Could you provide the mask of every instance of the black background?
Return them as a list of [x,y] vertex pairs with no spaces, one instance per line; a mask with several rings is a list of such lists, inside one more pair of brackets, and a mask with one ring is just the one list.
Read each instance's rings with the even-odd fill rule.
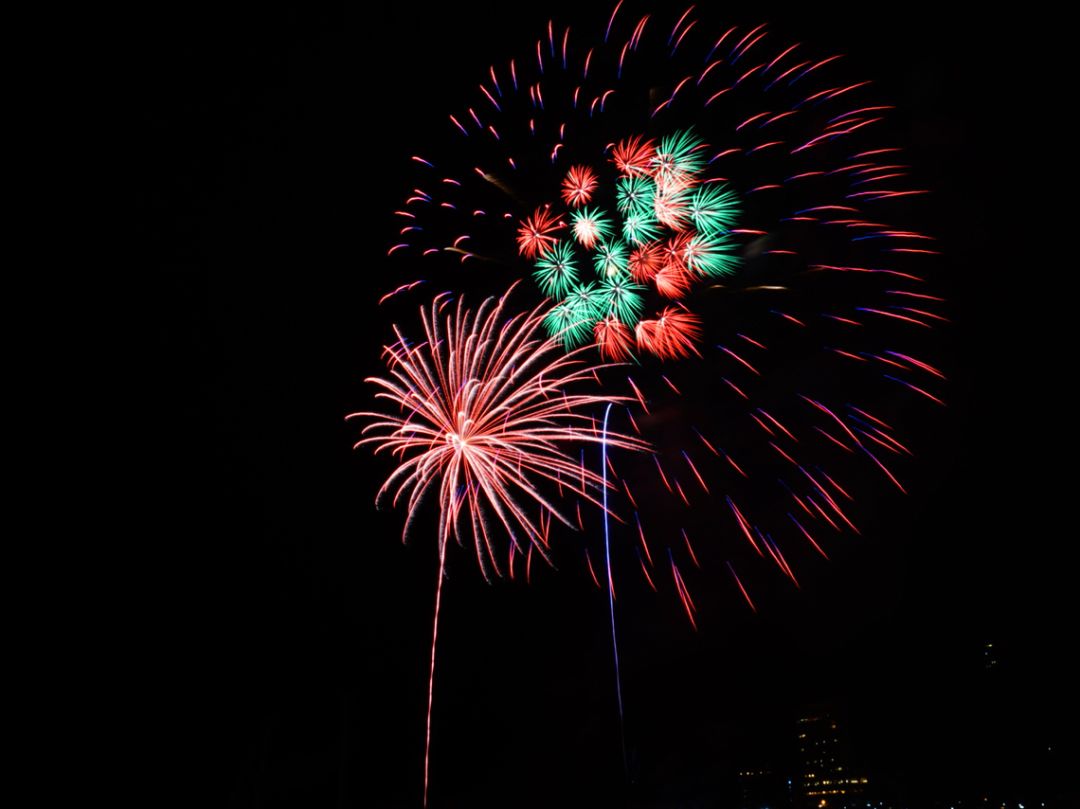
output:
[[[369,401],[361,379],[375,370],[388,327],[374,304],[386,288],[385,250],[407,157],[444,130],[446,109],[469,91],[490,62],[522,52],[553,16],[573,19],[573,3],[526,9],[466,2],[428,13],[407,5],[381,11],[184,13],[145,25],[141,206],[151,235],[146,305],[155,357],[145,376],[156,427],[168,437],[146,482],[143,617],[151,624],[147,689],[139,708],[149,734],[154,791],[208,806],[418,806],[421,789],[426,672],[436,559],[432,544],[400,544],[401,513],[375,511],[372,496],[385,467],[349,447],[356,434],[341,418]],[[860,761],[880,788],[905,806],[982,795],[1062,804],[1075,758],[1074,620],[1067,589],[1070,525],[1055,519],[1066,485],[1042,458],[1057,432],[1039,421],[1041,411],[1030,286],[1002,243],[1019,235],[995,220],[1005,199],[1014,206],[1025,159],[1014,129],[1028,43],[984,19],[943,19],[930,7],[858,13],[757,8],[735,12],[733,22],[769,20],[822,50],[839,49],[897,101],[915,161],[934,182],[927,229],[941,236],[951,268],[943,282],[955,321],[942,346],[951,372],[950,407],[920,447],[923,463],[903,508],[876,518],[866,546],[792,594],[766,596],[760,615],[710,614],[695,635],[673,605],[629,599],[622,620],[627,727],[635,773],[633,806],[723,805],[725,774],[741,766],[785,766],[799,709],[826,700],[842,711]],[[484,584],[465,553],[450,570],[440,637],[432,770],[433,806],[623,806],[623,783],[603,599],[580,570],[538,576],[533,586]],[[990,641],[1000,662],[988,672],[983,651]]]

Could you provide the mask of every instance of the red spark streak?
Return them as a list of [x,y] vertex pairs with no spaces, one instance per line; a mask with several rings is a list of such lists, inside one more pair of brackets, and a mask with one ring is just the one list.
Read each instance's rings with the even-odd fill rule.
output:
[[642,571],[648,584],[653,591],[657,593],[657,588],[645,565],[644,560],[639,557],[639,561],[641,565]]
[[592,564],[588,549],[585,549],[585,554],[588,570],[593,581],[597,588],[601,590],[601,586],[596,574],[595,570]]
[[736,573],[730,561],[727,562],[727,566],[741,593],[753,612],[757,613],[757,609],[744,586]]
[[731,498],[727,496],[726,501],[732,510],[743,533],[751,545],[760,556],[764,557],[764,554],[754,539],[750,530],[749,524],[737,506]]
[[654,564],[653,563],[650,550],[648,545],[640,518],[635,511],[635,518],[642,546],[648,559],[650,565]]
[[884,464],[864,446],[860,445],[860,447],[886,475],[890,480],[902,493],[907,494],[907,492],[898,480]]
[[890,425],[869,413],[855,406],[849,405],[850,409],[855,412],[886,429],[890,430],[894,429]]
[[760,372],[752,365],[747,361],[733,351],[723,346],[717,346],[724,352],[736,360],[756,375],[760,377]]
[[684,450],[682,454],[690,468],[705,492],[710,493],[709,489],[704,479],[686,451]]
[[692,560],[695,566],[700,569],[701,567],[691,544],[687,533],[684,529],[680,529],[683,538]]
[[820,546],[811,535],[794,516],[788,513],[788,517],[793,521],[802,534],[811,544],[819,554],[828,560],[829,558],[825,551]]
[[674,560],[671,560],[671,566],[673,577],[676,587],[678,593],[692,627],[696,632],[697,626],[694,617],[696,609]]

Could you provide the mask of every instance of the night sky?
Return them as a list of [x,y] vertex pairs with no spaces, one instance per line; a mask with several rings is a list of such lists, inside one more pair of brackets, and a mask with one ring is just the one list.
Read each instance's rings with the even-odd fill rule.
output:
[[[385,257],[408,157],[445,132],[445,113],[473,90],[487,64],[526,51],[551,16],[578,21],[569,2],[532,10],[459,2],[431,15],[405,3],[379,13],[193,14],[147,25],[142,60],[153,89],[145,95],[144,184],[138,200],[151,235],[147,304],[155,359],[145,375],[162,453],[146,488],[146,615],[154,642],[145,716],[155,735],[156,789],[203,807],[419,807],[430,624],[437,561],[433,540],[400,544],[402,512],[376,511],[372,498],[386,466],[350,448],[357,432],[342,417],[370,402],[362,377],[373,374],[390,325],[374,304],[391,285]],[[910,497],[883,500],[864,518],[859,545],[806,577],[799,592],[776,580],[757,584],[758,615],[733,607],[704,614],[695,634],[674,602],[629,594],[619,604],[628,740],[636,784],[626,793],[619,749],[605,599],[576,565],[538,575],[532,586],[484,583],[469,552],[451,560],[440,634],[432,767],[432,807],[726,806],[731,772],[743,766],[790,767],[794,721],[807,705],[829,703],[842,717],[859,765],[899,807],[984,795],[1063,807],[1077,766],[1075,624],[1065,561],[1075,530],[1055,516],[1068,493],[1041,458],[1054,435],[1039,421],[1030,293],[1002,242],[1019,236],[994,224],[999,203],[1016,192],[1023,169],[1008,122],[1021,54],[996,50],[1006,33],[980,20],[944,21],[924,6],[887,21],[813,8],[793,13],[757,6],[732,21],[767,21],[823,51],[841,50],[893,100],[910,155],[935,191],[926,202],[925,229],[939,236],[948,258],[939,280],[955,323],[941,333],[941,364],[950,371],[949,407],[918,426],[920,463],[907,474]],[[998,664],[986,668],[987,642]]]

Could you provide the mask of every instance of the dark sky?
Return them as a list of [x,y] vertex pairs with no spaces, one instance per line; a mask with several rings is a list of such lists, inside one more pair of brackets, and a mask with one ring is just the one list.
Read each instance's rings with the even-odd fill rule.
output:
[[[378,13],[181,15],[146,28],[147,112],[142,206],[152,240],[148,310],[156,352],[148,388],[169,446],[147,496],[147,616],[153,616],[154,680],[146,698],[147,723],[163,736],[161,789],[210,807],[418,806],[435,556],[433,543],[399,544],[401,514],[373,509],[378,466],[349,447],[355,432],[341,418],[368,401],[362,377],[373,372],[388,328],[375,309],[400,168],[495,57],[513,56],[570,2],[538,10],[460,2],[430,16],[407,4]],[[1066,485],[1040,459],[1051,431],[1038,425],[1031,299],[1001,243],[1018,235],[994,224],[1000,201],[1016,194],[1022,167],[1008,123],[1020,53],[997,51],[1004,33],[979,20],[941,20],[928,6],[885,21],[814,8],[791,13],[756,6],[746,19],[770,20],[825,50],[838,47],[899,102],[912,153],[936,189],[927,214],[950,254],[945,287],[956,322],[942,344],[952,376],[949,411],[933,424],[904,509],[871,516],[866,544],[795,591],[765,594],[758,616],[709,614],[695,635],[675,609],[628,598],[621,619],[628,735],[637,781],[633,806],[672,806],[714,793],[733,766],[783,763],[796,715],[807,704],[829,702],[842,712],[862,767],[911,803],[989,790],[1021,798],[1062,792],[1054,779],[1075,766],[1076,664],[1065,661],[1076,636],[1065,562],[1074,531],[1056,519]],[[451,570],[441,628],[432,779],[434,807],[618,806],[622,780],[604,600],[580,571],[541,575],[533,586],[485,585],[465,555]],[[1000,653],[996,669],[983,668],[987,641]]]

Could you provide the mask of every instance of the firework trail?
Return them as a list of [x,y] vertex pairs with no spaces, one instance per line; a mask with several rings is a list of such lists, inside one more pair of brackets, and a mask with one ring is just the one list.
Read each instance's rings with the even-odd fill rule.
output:
[[447,547],[452,536],[460,546],[470,533],[483,575],[503,575],[495,542],[504,535],[511,561],[514,553],[549,557],[549,526],[552,518],[572,528],[574,524],[556,504],[557,495],[569,493],[608,512],[606,471],[597,475],[568,454],[568,449],[592,444],[635,452],[649,449],[644,440],[599,428],[592,414],[602,405],[621,401],[620,397],[590,392],[596,373],[607,367],[593,362],[586,349],[564,353],[556,338],[544,335],[542,308],[514,315],[506,313],[506,297],[486,300],[475,312],[441,294],[427,310],[421,310],[424,340],[413,345],[395,326],[396,342],[385,349],[388,376],[367,379],[380,390],[375,397],[391,404],[390,412],[362,412],[349,415],[367,421],[356,447],[372,444],[376,451],[393,454],[397,464],[378,493],[377,500],[405,501],[407,512],[403,537],[408,535],[426,495],[433,493],[439,505],[438,541],[439,568],[433,623],[426,726],[424,800],[427,804],[436,643]]
[[613,403],[609,402],[604,411],[602,434],[602,457],[601,462],[603,485],[603,510],[605,553],[605,567],[607,578],[607,586],[615,673],[617,702],[620,722],[620,735],[625,773],[629,778],[629,768],[626,750],[624,713],[614,605],[614,584],[611,564],[610,543],[610,528],[608,506],[608,487],[607,482],[608,460],[607,450],[608,424]]
[[[390,249],[407,285],[419,281],[497,291],[515,279],[530,279],[548,308],[544,325],[569,351],[595,344],[602,359],[632,364],[598,373],[602,386],[630,398],[625,417],[656,451],[606,461],[616,487],[614,509],[634,512],[636,550],[606,538],[612,566],[656,591],[662,578],[695,629],[701,602],[720,598],[702,583],[724,581],[730,597],[756,611],[752,579],[770,568],[798,587],[798,569],[825,560],[844,535],[857,536],[861,504],[903,489],[902,473],[915,451],[898,426],[916,412],[941,407],[944,375],[933,361],[938,328],[948,322],[943,303],[927,282],[939,259],[934,239],[918,229],[918,202],[927,192],[896,142],[890,103],[863,77],[851,76],[843,54],[823,53],[766,26],[730,26],[694,6],[665,15],[633,13],[622,1],[591,30],[552,23],[513,60],[491,65],[472,96],[448,112],[445,134],[414,160],[398,241]],[[385,304],[397,305],[414,293],[406,289]]]

